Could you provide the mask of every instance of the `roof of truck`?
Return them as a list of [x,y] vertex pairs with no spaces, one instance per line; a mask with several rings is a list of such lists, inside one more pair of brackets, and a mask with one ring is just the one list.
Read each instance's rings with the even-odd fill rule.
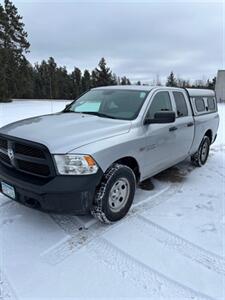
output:
[[[168,90],[185,90],[182,88],[171,87],[163,86],[156,86],[138,85],[117,85],[113,86],[105,86],[94,88],[95,89],[108,89],[127,90],[148,91],[150,91],[154,89],[159,89],[157,88]],[[186,89],[191,97],[200,96],[215,96],[215,92],[213,90],[205,89],[187,88],[189,89]]]
[[94,88],[95,89],[108,89],[125,90],[129,90],[146,91],[151,91],[151,90],[160,88],[161,89],[167,89],[165,90],[171,89],[175,89],[180,90],[181,88],[168,87],[164,86],[157,86],[139,85],[116,85],[112,86],[105,86]]

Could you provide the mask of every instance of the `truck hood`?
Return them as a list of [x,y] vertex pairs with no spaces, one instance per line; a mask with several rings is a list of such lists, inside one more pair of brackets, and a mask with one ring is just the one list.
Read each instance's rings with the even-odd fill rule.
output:
[[56,113],[58,114],[45,115],[18,121],[5,126],[0,129],[0,134],[4,134],[15,137],[43,144],[48,147],[51,153],[56,154],[67,153],[82,146],[104,139],[127,133],[130,129],[131,125],[131,121],[117,120],[90,115],[74,113]]

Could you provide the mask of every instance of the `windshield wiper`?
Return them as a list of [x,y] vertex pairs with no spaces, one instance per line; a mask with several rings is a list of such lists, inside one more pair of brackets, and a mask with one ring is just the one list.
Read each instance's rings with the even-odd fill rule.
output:
[[95,112],[81,112],[84,114],[96,115],[97,116],[106,118],[117,119],[116,117],[108,115],[103,113]]
[[77,112],[72,110],[64,110],[61,112],[66,113],[79,113],[81,112]]

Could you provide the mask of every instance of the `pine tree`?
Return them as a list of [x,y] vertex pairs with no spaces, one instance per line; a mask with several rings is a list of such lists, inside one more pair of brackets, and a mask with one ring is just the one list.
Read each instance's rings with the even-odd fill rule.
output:
[[27,40],[28,33],[24,30],[24,23],[22,22],[22,18],[18,13],[18,11],[11,1],[7,0],[5,0],[5,11],[7,15],[8,23],[7,21],[6,31],[6,35],[9,36],[8,41],[9,39],[9,44],[21,54],[25,51],[27,53],[30,46],[29,42]]
[[215,90],[216,81],[216,77],[215,77],[211,80],[208,79],[207,82],[207,88],[214,90]]
[[116,74],[114,72],[112,75],[112,80],[110,85],[118,85],[118,78]]
[[174,75],[173,70],[168,77],[167,79],[166,86],[171,87],[176,87],[177,85],[177,81]]
[[40,95],[36,98],[47,99],[49,99],[50,98],[51,90],[49,76],[49,70],[47,62],[44,59],[39,66],[39,64],[36,64],[35,66],[37,73],[36,80],[36,84],[38,87],[38,91],[37,95]]
[[19,77],[18,75],[17,82],[17,87],[16,98],[23,99],[30,99],[34,98],[34,71],[33,67],[25,57],[20,61],[20,63],[18,69]]
[[51,57],[48,59],[47,66],[47,73],[49,85],[49,93],[50,99],[52,99],[57,98],[58,90],[57,82],[56,81],[56,77],[57,65],[53,57]]
[[6,46],[7,38],[6,34],[7,22],[8,22],[6,13],[4,8],[0,3],[0,101],[7,101],[9,98],[9,90],[7,78],[7,65],[8,59]]
[[98,66],[100,68],[96,68],[94,72],[95,80],[95,86],[106,86],[115,84],[115,79],[113,75],[112,76],[112,72],[109,67],[107,67],[106,59],[102,58],[99,63]]
[[91,88],[91,76],[88,70],[85,70],[83,75],[82,78],[82,93],[86,92],[87,91]]
[[76,67],[75,68],[71,75],[73,83],[73,98],[75,98],[75,99],[81,95],[82,93],[82,73],[80,69]]
[[5,40],[6,36],[5,30],[7,21],[7,17],[3,6],[2,6],[0,2],[0,49],[3,49],[4,47]]
[[24,53],[28,52],[30,45],[27,39],[27,34],[24,29],[24,25],[22,22],[22,17],[18,13],[17,9],[10,0],[4,0],[4,6],[0,5],[0,87],[0,99],[7,100],[16,95],[18,89],[19,67],[24,58]]
[[91,86],[92,88],[97,87],[97,75],[95,70],[93,70],[91,74]]
[[70,77],[68,74],[66,67],[64,66],[65,67],[61,67],[57,68],[56,75],[56,80],[58,89],[57,96],[56,94],[57,99],[72,99],[72,82]]
[[129,79],[125,76],[123,76],[120,81],[120,85],[130,85],[131,84]]
[[127,81],[125,76],[121,78],[120,81],[120,85],[126,85]]

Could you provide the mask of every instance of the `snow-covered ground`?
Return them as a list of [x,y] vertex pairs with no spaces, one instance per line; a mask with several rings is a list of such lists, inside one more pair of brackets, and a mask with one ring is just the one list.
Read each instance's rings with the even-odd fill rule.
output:
[[[220,104],[219,109],[221,121],[217,142],[212,146],[208,163],[203,168],[194,168],[188,160],[160,174],[152,179],[152,189],[148,191],[141,189],[137,190],[134,204],[128,216],[120,222],[111,226],[101,225],[90,217],[79,217],[48,215],[25,207],[0,195],[0,244],[1,250],[0,271],[0,299],[105,299],[110,297],[114,299],[178,299],[225,299],[225,133],[225,105]],[[67,102],[31,101],[21,101],[10,104],[0,104],[0,126],[22,118],[61,110]]]

